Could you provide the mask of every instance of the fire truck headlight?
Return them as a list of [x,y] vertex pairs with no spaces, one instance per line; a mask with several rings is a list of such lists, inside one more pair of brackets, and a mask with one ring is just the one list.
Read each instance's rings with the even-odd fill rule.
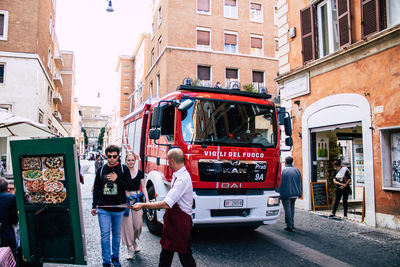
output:
[[274,197],[270,197],[269,196],[268,201],[267,203],[268,207],[279,206],[279,196],[272,196]]

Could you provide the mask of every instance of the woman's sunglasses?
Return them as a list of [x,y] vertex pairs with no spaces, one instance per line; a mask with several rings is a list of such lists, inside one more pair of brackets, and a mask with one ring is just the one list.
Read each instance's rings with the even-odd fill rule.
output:
[[107,155],[108,160],[109,159],[114,158],[114,159],[118,158],[118,155]]

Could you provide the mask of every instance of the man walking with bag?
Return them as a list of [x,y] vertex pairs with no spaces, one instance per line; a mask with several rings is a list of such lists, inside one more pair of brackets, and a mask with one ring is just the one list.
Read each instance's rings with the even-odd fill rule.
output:
[[297,198],[302,196],[302,179],[300,171],[292,165],[293,163],[293,158],[289,156],[285,160],[285,166],[282,171],[281,182],[280,188],[277,190],[280,194],[280,198],[281,198],[285,213],[285,221],[287,226],[284,230],[290,232],[294,232],[294,224],[295,202]]

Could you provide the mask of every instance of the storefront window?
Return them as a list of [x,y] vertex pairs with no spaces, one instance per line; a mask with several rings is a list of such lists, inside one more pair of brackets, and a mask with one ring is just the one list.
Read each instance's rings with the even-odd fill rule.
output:
[[381,149],[382,173],[382,186],[384,190],[391,190],[400,191],[400,128],[385,128],[381,130]]

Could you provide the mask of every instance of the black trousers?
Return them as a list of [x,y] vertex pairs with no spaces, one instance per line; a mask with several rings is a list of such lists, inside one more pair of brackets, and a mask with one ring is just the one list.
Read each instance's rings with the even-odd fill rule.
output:
[[[183,267],[196,267],[196,265],[195,261],[193,257],[191,248],[189,248],[187,253],[186,254],[180,253],[178,253],[180,261]],[[172,263],[174,252],[163,249],[162,250],[160,254],[159,267],[170,267]]]
[[332,214],[336,214],[337,209],[339,205],[340,201],[343,195],[343,200],[344,216],[347,216],[348,206],[348,197],[351,191],[350,187],[348,186],[343,189],[341,189],[338,187],[336,187],[335,196],[335,201],[334,206],[332,212]]

